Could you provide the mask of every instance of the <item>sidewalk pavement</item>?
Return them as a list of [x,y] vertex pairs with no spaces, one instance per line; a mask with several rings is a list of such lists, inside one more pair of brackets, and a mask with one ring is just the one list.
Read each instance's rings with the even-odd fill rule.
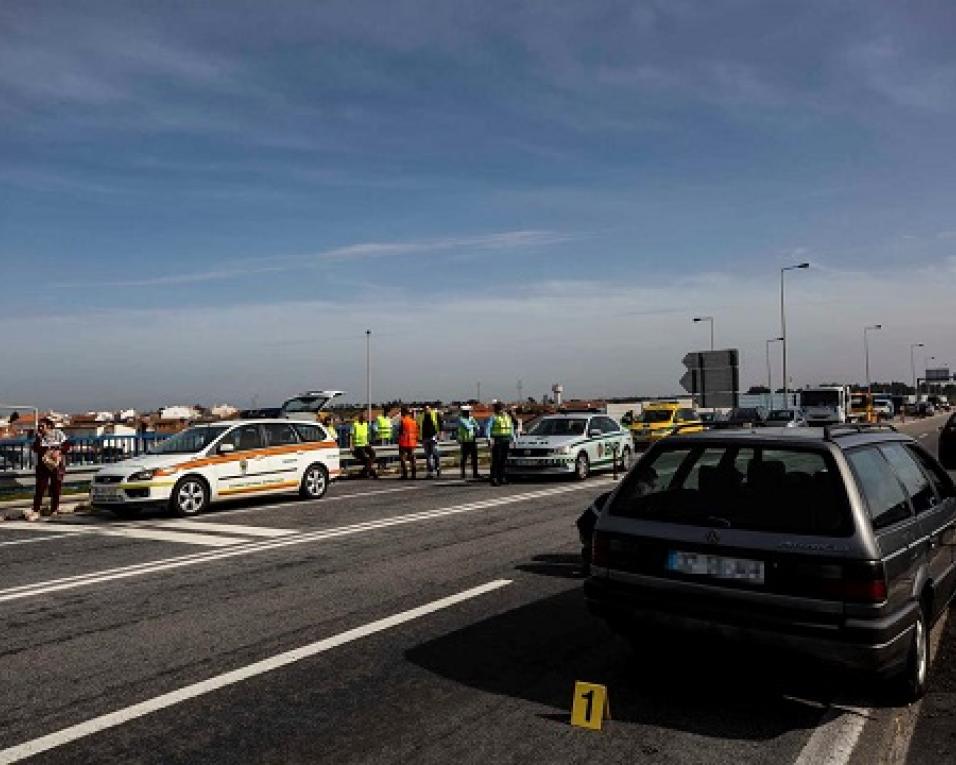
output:
[[[25,512],[32,508],[32,499],[19,499],[0,502],[0,521],[7,520],[14,520],[22,518]],[[75,495],[68,495],[61,498],[59,509],[59,514],[72,514],[84,512],[89,510],[89,494],[77,494]],[[49,499],[45,498],[42,507],[44,511],[49,512]]]

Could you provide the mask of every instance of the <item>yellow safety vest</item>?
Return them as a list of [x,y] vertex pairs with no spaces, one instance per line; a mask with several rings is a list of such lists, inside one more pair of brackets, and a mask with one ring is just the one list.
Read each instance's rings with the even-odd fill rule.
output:
[[369,424],[356,421],[352,425],[352,441],[354,447],[364,447],[369,445]]
[[492,420],[491,433],[491,437],[504,437],[512,435],[512,422],[509,414],[501,414],[499,415],[494,415]]
[[[438,414],[436,410],[433,410],[429,413],[436,432],[437,433],[439,429]],[[425,412],[423,412],[418,415],[417,419],[417,423],[419,427],[419,432],[421,432],[424,419]]]
[[377,438],[381,440],[390,440],[392,436],[392,424],[391,420],[383,415],[379,415],[376,419],[377,434]]

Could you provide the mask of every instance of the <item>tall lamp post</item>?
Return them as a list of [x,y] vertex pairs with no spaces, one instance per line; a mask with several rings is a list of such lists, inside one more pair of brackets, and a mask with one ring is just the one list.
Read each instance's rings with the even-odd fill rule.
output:
[[788,359],[788,351],[786,327],[784,276],[787,271],[801,269],[808,269],[811,265],[807,262],[797,264],[781,268],[780,273],[780,306],[782,349],[782,365],[784,398],[785,408],[789,408],[789,382],[787,365]]
[[872,386],[870,374],[869,353],[868,332],[872,331],[881,330],[884,326],[881,324],[869,325],[871,326],[864,327],[864,338],[865,360],[865,369],[868,394],[872,394]]
[[371,422],[372,413],[371,396],[371,363],[370,346],[371,330],[367,328],[366,333],[366,387],[367,409],[367,421]]
[[714,316],[701,316],[699,317],[694,317],[692,322],[696,323],[705,322],[703,321],[709,322],[710,326],[710,350],[713,351],[715,346],[714,343]]
[[936,361],[936,357],[934,355],[924,356],[924,373],[923,384],[925,387],[926,393],[929,394],[930,390],[928,382],[926,379],[926,372],[929,368],[930,362]]
[[[769,409],[773,409],[774,394],[772,384],[772,379],[770,355],[770,345],[775,342],[783,342],[782,336],[766,340],[766,357],[767,379],[767,384],[769,395]],[[789,408],[785,401],[785,408]]]
[[917,377],[915,363],[914,350],[917,348],[921,348],[925,347],[925,343],[916,343],[910,345],[911,359],[911,367],[913,382],[914,396],[917,392],[916,388],[917,386]]

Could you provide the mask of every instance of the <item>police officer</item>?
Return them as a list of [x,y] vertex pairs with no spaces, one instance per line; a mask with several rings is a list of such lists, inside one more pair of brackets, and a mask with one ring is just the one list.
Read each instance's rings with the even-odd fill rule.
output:
[[465,478],[466,463],[470,458],[472,470],[472,476],[475,480],[479,477],[478,470],[477,438],[479,431],[479,424],[472,414],[470,406],[463,406],[460,413],[457,434],[461,452],[460,469],[461,479]]
[[491,485],[496,486],[506,484],[505,467],[508,453],[511,443],[514,430],[511,417],[505,410],[502,402],[498,401],[494,405],[494,414],[487,420],[486,434],[491,440],[492,459],[491,464]]
[[418,423],[421,440],[425,454],[427,478],[440,478],[441,471],[440,460],[440,453],[438,443],[443,424],[441,416],[430,404],[425,404],[424,410],[419,416]]
[[[380,446],[386,446],[392,443],[393,426],[387,410],[383,410],[375,419],[372,423],[372,430],[375,443]],[[387,466],[386,457],[381,457],[378,462],[379,470],[384,471]]]
[[350,446],[354,456],[363,466],[362,477],[379,478],[374,466],[375,453],[370,444],[370,430],[365,411],[361,411],[352,425],[350,433]]

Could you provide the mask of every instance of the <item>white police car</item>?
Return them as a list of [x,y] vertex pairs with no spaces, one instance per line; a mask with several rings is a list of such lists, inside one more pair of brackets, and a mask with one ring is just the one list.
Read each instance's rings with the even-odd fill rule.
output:
[[316,422],[280,418],[217,422],[190,427],[159,443],[148,453],[106,466],[95,475],[91,484],[90,501],[95,508],[107,508],[119,515],[132,516],[145,507],[164,506],[177,515],[190,516],[204,511],[210,503],[234,497],[297,491],[303,498],[318,499],[325,494],[330,480],[340,474],[339,451],[332,434]]
[[586,479],[593,471],[613,469],[615,457],[625,469],[630,465],[633,447],[630,434],[615,420],[605,415],[588,413],[570,413],[544,416],[538,419],[527,433],[517,438],[510,451],[506,465],[508,475],[572,475],[581,480]]

